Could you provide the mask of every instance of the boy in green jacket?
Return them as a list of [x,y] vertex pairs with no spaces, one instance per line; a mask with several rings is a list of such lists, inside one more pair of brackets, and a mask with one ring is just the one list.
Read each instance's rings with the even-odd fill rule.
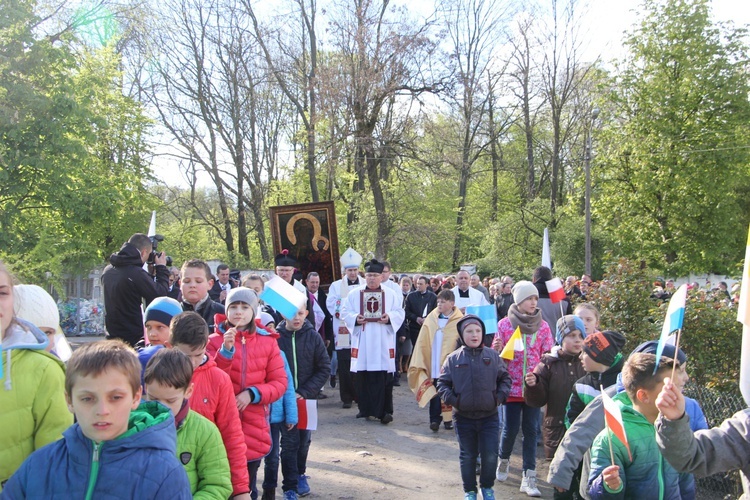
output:
[[187,356],[180,351],[161,349],[148,362],[144,376],[147,400],[159,402],[170,409],[174,416],[177,429],[177,456],[187,472],[192,495],[196,499],[228,499],[232,494],[232,487],[230,470],[226,452],[219,430],[213,423],[201,415],[189,409],[188,399],[192,392],[191,380],[193,372],[192,364]]

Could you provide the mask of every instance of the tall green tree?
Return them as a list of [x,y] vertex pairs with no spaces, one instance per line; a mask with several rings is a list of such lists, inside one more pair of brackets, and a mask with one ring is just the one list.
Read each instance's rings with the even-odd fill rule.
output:
[[745,31],[710,23],[708,0],[646,0],[643,5],[644,19],[627,37],[625,43],[630,53],[614,82],[603,114],[610,113],[610,124],[595,141],[602,148],[594,163],[599,195],[594,201],[595,214],[612,234],[622,254],[645,260],[653,267],[672,273],[724,271],[737,259],[744,241],[747,217],[740,209],[738,192],[748,185],[748,120],[750,116],[747,49],[742,40]]

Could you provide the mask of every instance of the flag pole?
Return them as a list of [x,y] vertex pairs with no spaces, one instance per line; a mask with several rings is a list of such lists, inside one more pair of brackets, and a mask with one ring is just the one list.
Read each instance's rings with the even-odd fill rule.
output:
[[[605,415],[605,428],[607,429],[607,433],[609,446],[610,456],[612,465],[615,465],[615,462],[612,442],[613,438],[613,434],[610,429]],[[603,393],[604,391],[604,387],[600,380],[600,392]]]
[[675,351],[672,370],[670,379],[674,384],[674,376],[676,367],[678,363],[678,358],[679,346],[681,334],[681,328],[677,330],[675,342]]

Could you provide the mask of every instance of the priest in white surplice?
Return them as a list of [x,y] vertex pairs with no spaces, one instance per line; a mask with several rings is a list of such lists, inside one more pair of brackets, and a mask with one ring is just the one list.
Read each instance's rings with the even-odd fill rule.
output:
[[332,365],[332,386],[335,385],[335,376],[338,371],[341,403],[343,408],[351,408],[356,396],[354,381],[354,377],[350,370],[351,356],[351,335],[344,322],[342,312],[344,303],[349,292],[358,288],[365,284],[365,280],[359,276],[358,271],[363,257],[352,248],[348,248],[340,258],[341,266],[344,274],[343,279],[335,281],[330,285],[326,303],[328,310],[332,316],[332,321],[335,343],[335,356],[338,368],[336,371]]
[[470,286],[470,276],[468,272],[463,269],[456,274],[456,280],[457,286],[452,289],[455,297],[455,306],[464,314],[467,306],[474,306],[489,305],[489,303],[482,292],[475,289]]
[[[382,287],[380,282],[383,264],[374,259],[365,264],[365,286],[350,291],[343,303],[342,316],[351,334],[351,371],[355,373],[359,409],[358,418],[370,417],[378,419],[385,425],[393,421],[393,376],[395,369],[396,332],[404,321],[405,315],[402,305],[403,297],[388,288]],[[362,306],[363,294],[369,292],[383,293],[382,313],[377,321],[366,321]]]

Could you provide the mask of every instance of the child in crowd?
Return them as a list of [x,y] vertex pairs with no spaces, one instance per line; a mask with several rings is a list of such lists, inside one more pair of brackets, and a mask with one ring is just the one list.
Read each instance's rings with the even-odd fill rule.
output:
[[159,350],[169,346],[170,332],[170,323],[173,317],[182,312],[182,308],[179,302],[169,297],[158,297],[152,301],[146,309],[144,315],[146,334],[149,341],[149,345],[138,346],[141,342],[135,346],[138,353],[138,357],[142,367],[142,377],[148,362],[155,353]]
[[299,446],[299,436],[295,428],[298,421],[297,396],[294,387],[294,380],[287,360],[284,351],[281,351],[288,382],[287,388],[282,398],[272,403],[270,407],[271,450],[264,459],[263,500],[274,500],[278,483],[278,470],[280,453],[283,479],[282,488],[285,500],[293,500],[297,498],[297,488],[299,477],[297,462],[297,453]]
[[265,329],[257,319],[258,298],[255,292],[245,287],[238,287],[230,290],[227,295],[227,316],[216,315],[216,332],[209,337],[208,352],[214,358],[219,368],[228,373],[232,381],[236,402],[240,415],[247,451],[246,457],[252,497],[257,495],[256,478],[261,459],[270,451],[271,445],[269,422],[266,417],[267,405],[279,399],[287,388],[288,381],[276,339],[279,335],[274,331]]
[[597,308],[592,303],[584,302],[575,307],[574,315],[578,316],[583,322],[586,328],[585,335],[592,335],[599,330],[600,314]]
[[214,278],[210,268],[204,261],[197,259],[191,259],[183,264],[181,272],[181,290],[183,298],[182,307],[183,311],[195,311],[206,321],[210,333],[214,331],[215,314],[224,314],[225,310],[224,306],[220,302],[215,302],[209,297],[209,292],[213,286]]
[[63,433],[63,438],[33,453],[7,482],[2,493],[3,499],[38,498],[150,498],[191,499],[190,483],[176,453],[176,434],[173,416],[167,408],[157,403],[148,402],[138,405],[141,397],[140,366],[135,351],[120,340],[107,340],[83,345],[74,352],[68,363],[65,381],[65,394],[69,407],[78,421]]
[[63,431],[74,422],[67,408],[64,395],[65,368],[60,360],[45,350],[49,342],[47,336],[34,325],[15,317],[13,278],[0,260],[0,337],[2,341],[0,348],[0,422],[3,429],[0,433],[0,492],[4,483],[15,472],[32,452],[61,438]]
[[162,349],[151,358],[147,365],[144,377],[146,396],[149,401],[156,401],[167,407],[172,413],[177,431],[177,457],[185,468],[193,497],[209,499],[223,500],[229,497],[232,491],[229,463],[220,433],[212,422],[190,409],[188,399],[191,395],[193,388],[191,382],[193,367],[188,357],[178,350]]
[[[297,399],[316,399],[320,389],[330,377],[330,361],[324,341],[311,322],[307,320],[307,309],[304,305],[292,318],[287,318],[278,325],[277,331],[279,335],[278,343],[280,348],[289,362]],[[307,496],[311,490],[305,474],[307,458],[311,441],[311,431],[295,428],[288,432],[292,434],[297,433],[298,439],[296,458],[299,477],[296,490],[300,496]],[[293,446],[292,439],[287,441]],[[281,447],[284,454],[284,442]]]
[[215,361],[205,354],[209,337],[207,324],[197,313],[190,311],[180,313],[173,317],[170,326],[170,343],[173,349],[180,351],[190,359],[194,370],[192,378],[193,389],[190,398],[190,408],[214,423],[218,428],[225,446],[230,467],[234,500],[246,500],[250,498],[246,453],[247,449],[230,377],[216,365]]
[[510,392],[511,380],[504,363],[496,351],[483,346],[485,327],[481,319],[474,315],[466,315],[458,321],[459,339],[461,346],[445,358],[437,383],[437,389],[442,399],[453,407],[454,426],[460,449],[460,468],[466,500],[477,500],[477,484],[475,472],[477,457],[481,454],[480,488],[484,500],[494,499],[493,487],[499,437],[499,419],[497,407],[504,402]]
[[533,407],[526,403],[524,387],[525,376],[538,365],[543,354],[549,352],[553,346],[554,342],[549,325],[542,319],[541,310],[537,307],[538,299],[538,290],[531,282],[523,280],[516,283],[512,289],[514,303],[509,308],[507,317],[500,320],[493,344],[496,351],[501,352],[516,330],[520,328],[522,349],[514,352],[514,358],[508,362],[508,368],[512,381],[512,389],[505,405],[504,424],[500,447],[500,454],[496,477],[500,481],[507,480],[510,467],[510,457],[520,426],[523,431],[523,473],[520,491],[535,497],[542,495],[536,486],[536,448],[540,409]]
[[606,331],[595,333],[586,337],[581,355],[581,362],[586,375],[577,380],[570,395],[566,416],[566,427],[570,427],[571,424],[591,401],[600,394],[600,390],[616,383],[625,361],[621,352],[627,339],[620,333],[615,331]]
[[[258,317],[264,327],[268,327],[272,329],[283,320],[280,314],[271,307],[259,300]],[[255,291],[258,296],[263,292],[265,284],[262,277],[256,274],[250,274],[244,278],[242,286],[247,287]]]
[[14,299],[16,316],[31,323],[38,328],[47,336],[49,343],[45,349],[58,357],[64,362],[70,358],[72,351],[60,326],[60,314],[55,300],[42,288],[36,285],[19,284],[14,286]]
[[436,381],[443,363],[448,355],[455,350],[458,345],[459,334],[457,328],[458,321],[463,317],[463,313],[455,306],[455,296],[451,290],[443,290],[438,292],[437,301],[437,307],[427,315],[418,335],[408,372],[409,386],[414,393],[420,408],[429,405],[429,413],[430,429],[434,432],[438,432],[442,420],[446,429],[450,429],[453,425],[449,420],[450,405],[444,408],[436,389]]
[[655,402],[664,384],[663,379],[672,371],[673,359],[662,357],[656,371],[656,355],[636,352],[630,356],[623,367],[622,376],[625,391],[616,395],[613,399],[620,409],[629,448],[608,429],[604,429],[595,439],[591,449],[591,469],[588,479],[589,493],[592,499],[607,498],[636,498],[695,499],[695,484],[691,474],[678,474],[668,462],[662,459],[657,445],[654,424],[659,412]]
[[556,326],[556,342],[561,348],[543,356],[533,373],[527,373],[525,377],[526,404],[535,407],[548,406],[543,422],[543,430],[545,457],[551,460],[566,431],[565,420],[566,410],[573,386],[585,373],[580,357],[585,336],[586,336],[584,323],[577,315],[566,315],[559,319]]

